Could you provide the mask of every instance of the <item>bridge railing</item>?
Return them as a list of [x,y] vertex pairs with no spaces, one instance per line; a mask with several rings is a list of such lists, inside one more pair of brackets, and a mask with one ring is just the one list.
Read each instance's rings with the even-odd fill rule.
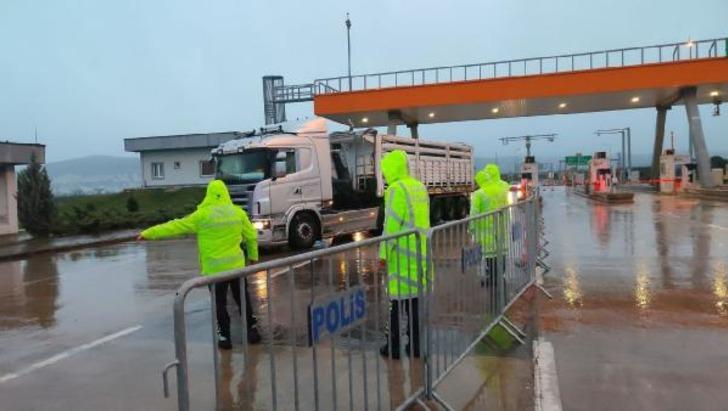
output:
[[315,95],[354,91],[371,90],[393,87],[412,86],[536,75],[642,65],[710,58],[728,57],[728,38],[704,40],[691,40],[684,42],[638,47],[634,47],[579,53],[451,66],[435,67],[368,74],[327,78],[315,80],[313,86]]

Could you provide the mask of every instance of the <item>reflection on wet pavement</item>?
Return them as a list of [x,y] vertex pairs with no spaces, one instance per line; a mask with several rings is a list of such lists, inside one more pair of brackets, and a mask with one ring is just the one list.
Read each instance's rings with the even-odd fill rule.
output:
[[634,205],[604,205],[591,203],[562,190],[544,192],[544,215],[551,254],[548,260],[553,269],[546,277],[546,284],[557,298],[541,303],[541,326],[546,338],[553,342],[564,409],[723,409],[728,400],[722,381],[728,370],[728,333],[726,273],[728,258],[728,206],[720,203],[637,192]]

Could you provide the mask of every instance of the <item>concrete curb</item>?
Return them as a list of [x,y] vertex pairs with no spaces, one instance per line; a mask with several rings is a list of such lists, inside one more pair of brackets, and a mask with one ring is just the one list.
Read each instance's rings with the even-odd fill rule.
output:
[[534,409],[537,411],[562,411],[562,405],[558,383],[558,378],[555,365],[555,358],[552,344],[542,338],[533,341],[534,371]]
[[61,252],[92,247],[94,246],[107,245],[135,240],[137,233],[128,233],[115,236],[111,236],[81,240],[77,242],[70,242],[66,244],[49,244],[45,246],[31,247],[24,249],[22,245],[18,245],[16,250],[12,250],[12,246],[4,247],[11,250],[4,250],[0,247],[0,261],[12,260],[25,258],[40,254],[55,252]]

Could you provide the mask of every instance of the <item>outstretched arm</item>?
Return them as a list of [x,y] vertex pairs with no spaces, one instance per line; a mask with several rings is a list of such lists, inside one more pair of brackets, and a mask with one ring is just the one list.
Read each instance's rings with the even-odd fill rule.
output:
[[138,239],[145,240],[155,240],[181,236],[196,233],[195,213],[191,214],[182,218],[172,220],[168,222],[156,225],[141,232]]

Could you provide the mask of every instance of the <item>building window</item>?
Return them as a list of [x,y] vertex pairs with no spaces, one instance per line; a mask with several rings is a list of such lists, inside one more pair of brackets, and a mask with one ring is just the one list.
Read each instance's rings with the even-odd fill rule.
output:
[[164,163],[160,162],[152,162],[151,165],[151,174],[153,179],[164,179]]
[[181,162],[179,161],[174,161],[173,165],[174,169],[180,169],[181,167]]
[[215,164],[214,160],[200,160],[199,163],[200,173],[200,177],[207,177],[214,176],[215,174]]

